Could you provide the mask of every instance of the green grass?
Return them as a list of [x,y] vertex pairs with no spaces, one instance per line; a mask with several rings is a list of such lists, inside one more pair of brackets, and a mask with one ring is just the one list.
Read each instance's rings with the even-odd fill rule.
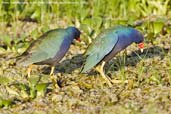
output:
[[[62,0],[56,2],[52,0],[50,4],[44,3],[51,0],[42,0],[42,3],[32,0],[27,4],[15,4],[16,0],[0,0],[0,64],[0,113],[62,113],[82,113],[131,114],[138,114],[143,113],[152,114],[171,113],[170,109],[171,105],[170,99],[171,97],[170,87],[171,83],[171,46],[171,34],[171,18],[170,16],[171,0],[157,0],[153,1],[145,0],[81,0],[66,1]],[[46,66],[39,66],[33,69],[32,76],[30,79],[26,78],[26,68],[15,65],[15,59],[7,59],[9,58],[14,57],[22,53],[29,45],[30,41],[34,40],[47,31],[54,28],[70,26],[68,25],[73,25],[79,28],[82,32],[81,38],[83,43],[76,43],[69,51],[62,62],[55,68],[63,73],[58,78],[58,82],[61,88],[60,90],[54,90],[49,77],[49,68]],[[128,83],[114,84],[112,88],[109,88],[99,74],[92,71],[91,75],[83,74],[78,74],[81,68],[81,64],[83,61],[81,55],[86,49],[89,43],[91,43],[95,36],[105,29],[119,24],[133,26],[144,34],[145,38],[145,51],[141,54],[135,44],[128,47],[125,52],[119,54],[105,66],[106,74],[112,79],[128,80]],[[137,25],[139,21],[141,24]]]

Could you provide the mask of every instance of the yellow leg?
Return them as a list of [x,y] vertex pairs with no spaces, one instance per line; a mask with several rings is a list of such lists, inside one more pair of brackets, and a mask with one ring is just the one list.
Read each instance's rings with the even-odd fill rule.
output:
[[50,77],[55,88],[59,88],[58,84],[56,83],[56,79],[54,75],[54,72],[55,66],[52,66],[51,68]]
[[31,71],[34,65],[29,65],[28,69],[27,70],[27,77],[30,78]]
[[106,83],[110,86],[108,87],[112,87],[112,83],[118,84],[116,83],[128,83],[127,79],[126,81],[118,80],[112,80],[107,76],[105,74],[103,70],[103,68],[105,64],[104,60],[99,68],[99,66],[97,67],[96,68],[96,69],[100,74],[103,78],[104,80],[105,78]]
[[[116,84],[121,83],[128,83],[128,80],[123,81],[121,80],[111,80],[111,82]],[[124,52],[124,62],[125,62],[127,54],[127,49],[125,49]]]
[[105,62],[103,61],[101,66],[100,67],[96,67],[96,69],[101,75],[106,82],[109,86],[110,87],[112,87],[111,79],[109,77],[105,76],[105,74],[103,70],[103,68],[105,64]]
[[55,67],[53,66],[52,65],[50,75],[51,77],[54,73],[54,71]]

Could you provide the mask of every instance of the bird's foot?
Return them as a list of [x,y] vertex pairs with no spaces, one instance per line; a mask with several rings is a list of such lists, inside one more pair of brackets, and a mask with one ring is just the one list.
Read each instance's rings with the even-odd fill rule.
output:
[[102,63],[102,66],[98,66],[94,69],[99,72],[102,77],[108,85],[110,87],[112,87],[112,83],[110,78],[107,76],[105,74],[103,70],[103,67],[105,63]]
[[29,65],[28,69],[27,70],[27,78],[30,78],[30,76],[32,69],[34,65]]
[[53,85],[55,89],[59,89],[60,87],[58,85],[55,77],[54,74],[52,75],[50,75],[50,77],[52,81]]
[[55,90],[56,89],[59,89],[60,88],[56,82],[54,85]]
[[102,77],[105,81],[107,85],[108,84],[109,87],[112,87],[112,82],[110,78],[108,76],[102,75]]

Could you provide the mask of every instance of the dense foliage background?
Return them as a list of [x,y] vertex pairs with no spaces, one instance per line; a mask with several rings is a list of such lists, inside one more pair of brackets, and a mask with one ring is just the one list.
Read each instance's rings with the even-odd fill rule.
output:
[[121,24],[132,25],[132,26],[141,24],[144,22],[140,29],[145,33],[150,33],[150,37],[158,33],[163,29],[167,29],[169,31],[168,25],[170,25],[169,19],[171,18],[171,11],[168,9],[171,9],[171,1],[169,0],[126,0],[128,1],[122,0],[67,0],[69,1],[63,0],[41,0],[37,1],[33,0],[1,0],[0,9],[0,22],[5,23],[9,28],[14,23],[18,21],[31,22],[39,24],[39,27],[42,28],[42,32],[44,32],[51,28],[49,24],[57,24],[53,28],[61,27],[65,27],[69,25],[74,25],[78,27],[85,33],[86,37],[92,37],[97,35],[102,28],[108,28],[117,24]]

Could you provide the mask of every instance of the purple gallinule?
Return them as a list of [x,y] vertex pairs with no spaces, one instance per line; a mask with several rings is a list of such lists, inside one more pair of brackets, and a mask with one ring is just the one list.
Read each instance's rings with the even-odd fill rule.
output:
[[[107,62],[113,58],[116,54],[124,49],[131,44],[135,42],[138,45],[142,52],[143,51],[144,43],[143,45],[144,38],[142,34],[134,28],[120,25],[112,28],[110,28],[99,34],[95,39],[89,46],[85,54],[86,56],[86,60],[81,72],[84,73],[85,73],[89,70],[95,66],[97,66],[96,69],[101,75],[105,80],[110,87],[112,86],[112,82],[110,78],[106,76],[105,75],[103,68],[106,62]],[[98,65],[101,63],[101,66]]]
[[51,70],[50,75],[52,79],[53,83],[54,81],[54,70],[55,66],[64,56],[65,55],[74,39],[80,41],[80,32],[77,28],[73,27],[69,27],[65,29],[60,28],[48,31],[37,39],[38,40],[33,41],[24,53],[18,57],[17,64],[19,64],[25,66],[30,66],[28,69],[28,77],[30,77],[31,67],[32,64],[39,65],[49,65],[51,66]]

